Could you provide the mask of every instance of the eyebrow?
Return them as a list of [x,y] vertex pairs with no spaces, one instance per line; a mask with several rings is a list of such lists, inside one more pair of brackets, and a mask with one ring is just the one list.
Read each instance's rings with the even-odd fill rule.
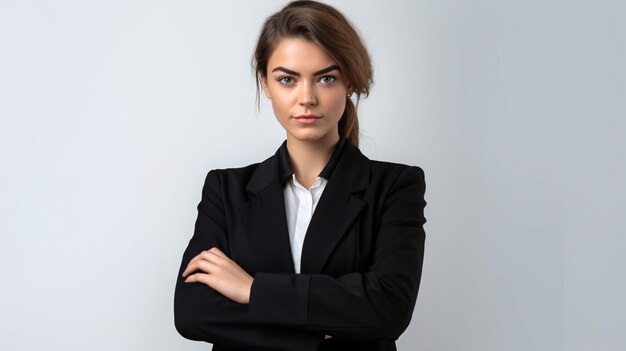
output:
[[[340,71],[339,67],[337,65],[333,65],[313,73],[314,77],[334,70],[338,70]],[[272,70],[272,72],[281,71],[299,77],[301,76],[300,73],[293,71],[281,66],[278,66]]]

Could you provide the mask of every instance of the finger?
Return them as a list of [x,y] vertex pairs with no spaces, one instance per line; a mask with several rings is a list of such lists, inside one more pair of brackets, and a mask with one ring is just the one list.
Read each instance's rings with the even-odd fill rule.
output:
[[211,249],[201,252],[192,259],[185,270],[182,275],[183,277],[194,271],[191,268],[198,262],[203,260],[211,262],[221,266],[225,266],[234,262],[225,254],[217,247],[212,247]]
[[212,288],[211,284],[215,281],[211,278],[213,278],[211,274],[201,273],[197,273],[192,275],[191,275],[185,279],[186,284],[187,283],[192,283],[196,282],[198,283],[202,283]]
[[209,250],[202,253],[202,257],[207,260],[218,264],[224,264],[231,260],[222,252],[217,249],[218,248],[213,248]]
[[215,264],[219,264],[218,260],[223,260],[212,253],[208,253],[207,251],[203,251],[202,253],[197,256],[192,260],[189,263],[185,269],[182,274],[183,277],[199,269],[202,264],[201,262],[211,262]]
[[196,256],[191,260],[190,260],[186,267],[182,273],[183,278],[184,277],[188,274],[195,269],[195,266],[198,260],[198,257],[200,257],[200,254]]
[[188,266],[197,261],[203,259],[215,262],[221,262],[215,259],[219,257],[221,259],[225,258],[228,259],[224,254],[224,258],[218,254],[218,252],[222,254],[223,256],[223,254],[219,249],[215,248],[217,251],[206,250],[201,252],[190,260],[188,264]]
[[215,263],[205,260],[198,260],[193,263],[189,264],[185,270],[182,274],[183,278],[189,274],[199,270],[203,272],[209,273],[214,272],[219,268],[219,265]]
[[197,261],[197,260],[202,258],[202,253],[203,255],[204,251],[201,251],[200,253],[195,256],[189,261],[188,266],[196,261]]
[[222,251],[217,247],[212,247],[212,248],[208,250],[208,251],[213,253],[224,259],[229,259],[229,257]]

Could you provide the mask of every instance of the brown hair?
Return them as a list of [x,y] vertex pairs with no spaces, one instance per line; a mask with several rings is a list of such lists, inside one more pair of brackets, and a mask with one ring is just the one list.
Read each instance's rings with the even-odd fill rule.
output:
[[362,93],[366,98],[369,94],[369,90],[373,83],[373,71],[370,58],[366,48],[356,31],[344,15],[330,5],[308,0],[291,1],[279,11],[267,18],[262,28],[254,54],[252,66],[256,79],[256,90],[257,108],[259,108],[260,87],[263,78],[267,76],[267,67],[269,59],[280,39],[285,38],[300,38],[317,44],[335,60],[351,88],[350,92],[356,94],[357,99],[356,106],[347,95],[346,108],[339,122],[339,134],[352,142],[355,146],[359,147],[359,127],[357,115],[357,109]]

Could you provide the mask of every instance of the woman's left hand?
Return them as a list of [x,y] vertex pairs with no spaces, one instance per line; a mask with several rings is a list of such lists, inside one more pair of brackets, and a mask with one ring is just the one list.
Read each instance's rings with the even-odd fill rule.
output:
[[[182,274],[187,283],[197,282],[205,284],[230,299],[238,303],[245,304],[249,303],[250,294],[253,278],[234,261],[232,260],[216,247],[214,247],[209,250],[203,251],[192,259]],[[193,272],[197,273],[191,274]]]

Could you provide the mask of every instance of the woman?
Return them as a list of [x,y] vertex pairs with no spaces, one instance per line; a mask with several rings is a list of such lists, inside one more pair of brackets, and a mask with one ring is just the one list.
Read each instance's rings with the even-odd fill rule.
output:
[[205,180],[194,233],[183,256],[175,291],[175,325],[180,334],[189,339],[212,342],[215,350],[396,350],[395,341],[409,324],[417,296],[422,268],[424,241],[424,174],[420,167],[370,160],[358,150],[358,121],[351,95],[368,95],[372,79],[371,63],[364,45],[345,17],[331,6],[311,1],[294,1],[267,19],[261,31],[254,57],[258,95],[260,86],[271,101],[274,112],[287,137],[275,154],[262,162],[239,168],[211,170]]

